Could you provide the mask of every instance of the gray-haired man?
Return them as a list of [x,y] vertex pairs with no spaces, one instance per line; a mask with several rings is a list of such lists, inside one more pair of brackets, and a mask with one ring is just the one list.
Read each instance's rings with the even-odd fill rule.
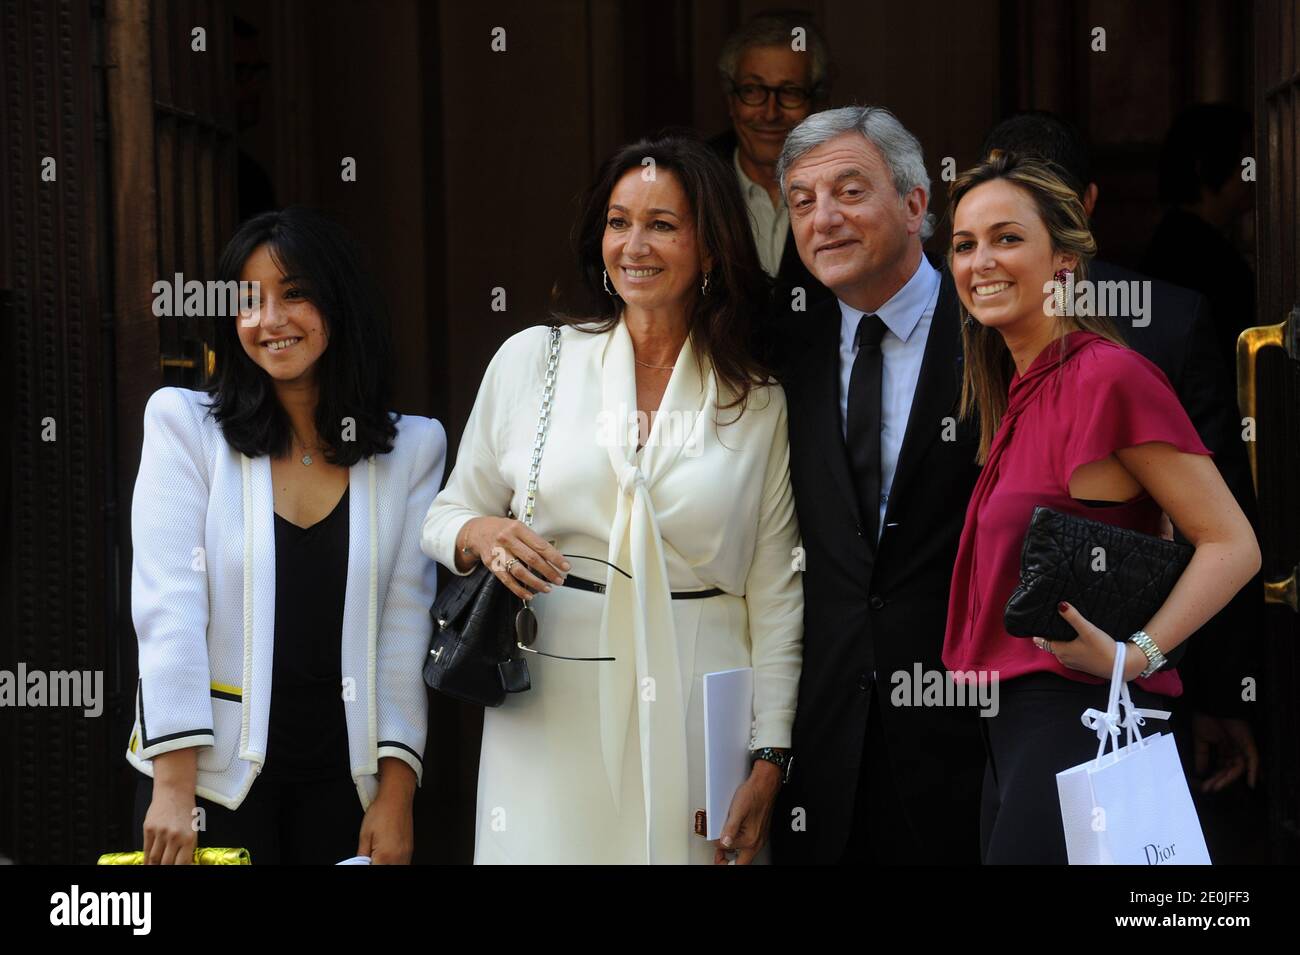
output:
[[967,502],[976,477],[974,428],[955,424],[961,357],[956,298],[951,278],[928,262],[921,245],[934,226],[929,206],[929,181],[918,142],[887,109],[851,107],[812,114],[788,135],[777,170],[801,260],[836,297],[787,323],[783,351],[793,357],[787,384],[792,479],[805,554],[805,653],[793,739],[794,767],[773,821],[772,838],[777,862],[977,863],[979,859],[979,796],[985,760],[976,711],[915,684],[946,683],[941,659],[950,577]]

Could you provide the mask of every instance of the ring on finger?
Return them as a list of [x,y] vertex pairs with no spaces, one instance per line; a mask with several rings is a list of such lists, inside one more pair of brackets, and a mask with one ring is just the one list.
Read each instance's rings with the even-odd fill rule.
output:
[[519,558],[512,557],[503,565],[503,570],[509,574],[515,564],[519,563]]

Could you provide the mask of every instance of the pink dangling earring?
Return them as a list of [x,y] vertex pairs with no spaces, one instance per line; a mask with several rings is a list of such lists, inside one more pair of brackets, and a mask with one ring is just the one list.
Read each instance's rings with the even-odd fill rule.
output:
[[1063,268],[1056,272],[1054,278],[1055,282],[1053,292],[1055,313],[1059,316],[1066,316],[1067,302],[1072,305],[1073,279],[1073,274],[1071,270]]

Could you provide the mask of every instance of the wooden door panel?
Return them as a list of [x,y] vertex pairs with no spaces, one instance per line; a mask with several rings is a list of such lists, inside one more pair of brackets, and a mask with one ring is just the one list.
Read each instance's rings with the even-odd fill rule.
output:
[[1300,20],[1293,0],[1262,0],[1255,6],[1257,201],[1257,230],[1259,326],[1243,332],[1238,345],[1238,384],[1243,414],[1256,418],[1256,441],[1251,450],[1260,511],[1260,540],[1268,605],[1261,701],[1266,712],[1271,841],[1276,862],[1300,862],[1300,702],[1293,690],[1300,675],[1300,609],[1297,598],[1297,572],[1300,567],[1300,303],[1300,191],[1300,75],[1297,71],[1297,53],[1300,49]]

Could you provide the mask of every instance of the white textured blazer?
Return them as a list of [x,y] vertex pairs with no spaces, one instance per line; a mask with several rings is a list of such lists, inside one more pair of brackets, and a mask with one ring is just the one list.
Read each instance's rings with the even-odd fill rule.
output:
[[[152,777],[152,757],[177,749],[197,746],[197,794],[232,810],[242,803],[265,762],[271,693],[276,589],[273,494],[269,456],[250,459],[229,446],[208,410],[206,393],[168,387],[155,392],[146,406],[142,458],[132,504],[132,614],[139,645],[139,680],[127,761]],[[435,565],[420,550],[421,521],[439,487],[445,466],[446,434],[437,420],[404,414],[392,450],[350,467],[348,566],[342,640],[342,675],[351,770],[364,808],[378,792],[378,759],[401,758],[422,778],[428,704],[421,670],[432,630],[428,610],[435,593]]]

